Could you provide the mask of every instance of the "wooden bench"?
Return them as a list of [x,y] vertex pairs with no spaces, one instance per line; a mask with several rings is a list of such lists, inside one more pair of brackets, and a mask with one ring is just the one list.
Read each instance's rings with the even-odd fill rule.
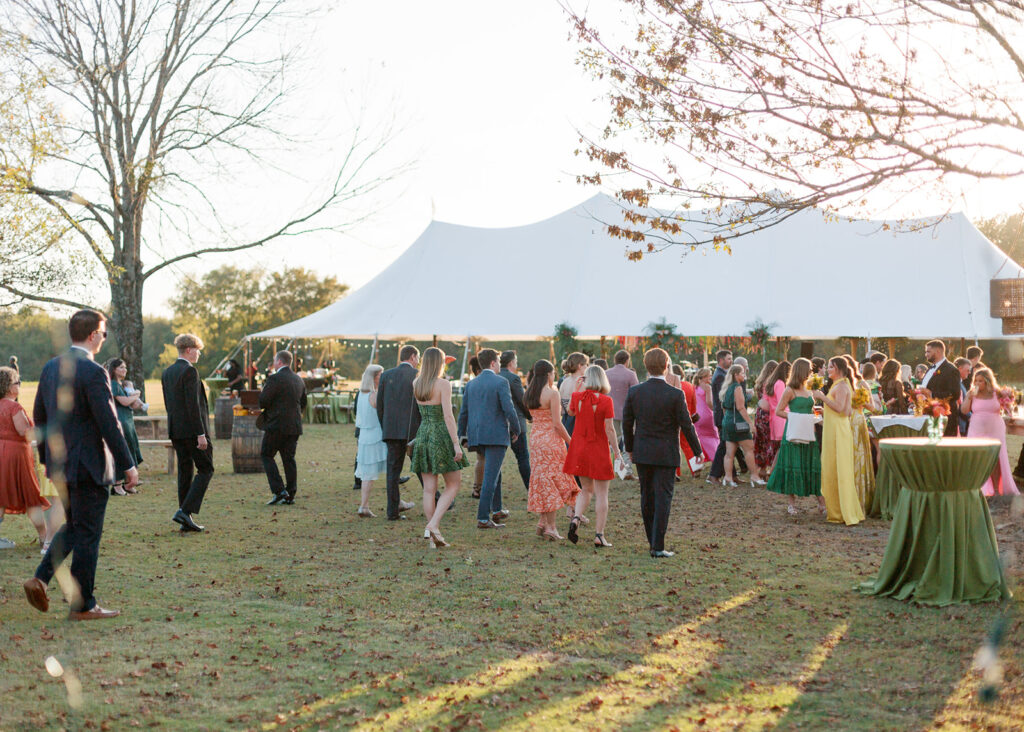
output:
[[161,446],[167,448],[167,474],[171,475],[175,474],[175,464],[176,454],[171,440],[167,439],[146,439],[139,441],[140,446]]
[[158,440],[162,432],[166,432],[166,425],[167,419],[166,415],[150,415],[136,414],[133,417],[137,432],[141,435],[144,427],[149,434],[149,439]]

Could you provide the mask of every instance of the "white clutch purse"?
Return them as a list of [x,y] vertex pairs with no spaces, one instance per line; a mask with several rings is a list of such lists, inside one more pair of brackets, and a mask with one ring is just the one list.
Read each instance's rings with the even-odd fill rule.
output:
[[815,442],[815,435],[814,428],[815,420],[813,414],[807,414],[790,412],[787,417],[786,436],[787,441],[799,444],[805,444]]

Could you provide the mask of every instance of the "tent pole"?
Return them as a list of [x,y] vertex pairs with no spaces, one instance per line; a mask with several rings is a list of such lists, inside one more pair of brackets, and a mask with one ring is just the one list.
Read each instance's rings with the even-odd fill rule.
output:
[[371,365],[375,363],[377,355],[378,343],[378,335],[379,334],[375,333],[371,351],[370,359],[369,364]]
[[465,376],[468,359],[468,355],[470,343],[470,337],[467,333],[466,340],[466,344],[464,350],[460,372],[459,382],[461,385],[464,374]]
[[432,337],[432,345],[433,347],[437,347],[438,343],[438,337],[435,333]]
[[865,356],[867,356],[871,353],[872,349],[872,344],[871,337],[872,336],[868,335],[866,341],[867,343]]

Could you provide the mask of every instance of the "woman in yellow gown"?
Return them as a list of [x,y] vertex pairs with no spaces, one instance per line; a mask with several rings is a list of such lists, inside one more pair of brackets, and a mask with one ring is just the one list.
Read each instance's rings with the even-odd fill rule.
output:
[[865,519],[855,481],[854,446],[850,417],[852,400],[852,390],[849,368],[842,357],[831,358],[828,364],[828,376],[834,382],[827,396],[818,389],[811,394],[824,403],[824,415],[821,462],[821,492],[826,504],[828,521],[853,525]]
[[[854,445],[854,469],[855,483],[861,506],[865,514],[870,509],[875,489],[875,474],[870,436],[864,411],[859,408],[853,408],[851,414],[851,426]],[[870,386],[858,372],[856,361],[848,353],[843,356],[850,368],[851,382],[855,385],[855,389],[864,389],[870,392]]]

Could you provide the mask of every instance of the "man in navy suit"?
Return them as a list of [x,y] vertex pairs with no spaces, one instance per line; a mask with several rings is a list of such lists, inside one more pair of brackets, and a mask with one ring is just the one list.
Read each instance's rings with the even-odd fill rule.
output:
[[684,393],[668,384],[663,377],[669,362],[668,353],[658,347],[644,353],[644,363],[649,376],[646,382],[630,388],[623,410],[623,435],[625,448],[638,472],[641,497],[641,512],[652,558],[666,558],[674,556],[674,552],[665,550],[664,542],[674,489],[675,470],[680,466],[679,444],[678,437],[681,429],[695,455],[701,455],[700,445],[692,424]]
[[483,371],[466,385],[458,421],[458,433],[463,443],[476,450],[485,461],[484,475],[478,507],[477,527],[481,529],[501,528],[509,513],[502,508],[501,481],[501,467],[507,447],[520,436],[519,418],[512,400],[509,382],[500,376],[498,353],[492,349],[482,349],[477,357]]
[[66,507],[66,523],[57,532],[33,577],[24,583],[26,597],[32,606],[45,613],[48,609],[47,587],[56,569],[73,552],[70,571],[78,589],[70,601],[70,620],[87,620],[117,617],[120,611],[101,608],[94,597],[95,573],[107,502],[116,471],[125,473],[126,489],[138,483],[138,473],[117,418],[107,371],[93,360],[107,336],[105,317],[96,311],[83,310],[75,313],[68,323],[72,345],[68,353],[50,360],[43,368],[33,409],[34,422],[43,435],[39,442],[40,457],[48,476],[59,487],[67,487],[61,497]]
[[405,345],[399,352],[399,364],[394,368],[385,370],[381,375],[376,398],[376,409],[382,430],[382,438],[387,446],[386,483],[387,503],[387,519],[393,521],[405,519],[402,514],[415,506],[412,502],[402,500],[400,495],[401,475],[405,460],[408,443],[415,438],[420,422],[420,415],[413,393],[412,384],[418,374],[419,352],[415,346]]
[[527,441],[527,430],[526,423],[532,421],[532,417],[525,405],[525,392],[521,379],[517,373],[517,353],[513,350],[508,350],[501,353],[499,361],[500,367],[499,375],[509,382],[512,400],[519,417],[519,438],[511,443],[511,448],[516,458],[519,472],[525,488],[528,492],[531,472],[529,452]]

